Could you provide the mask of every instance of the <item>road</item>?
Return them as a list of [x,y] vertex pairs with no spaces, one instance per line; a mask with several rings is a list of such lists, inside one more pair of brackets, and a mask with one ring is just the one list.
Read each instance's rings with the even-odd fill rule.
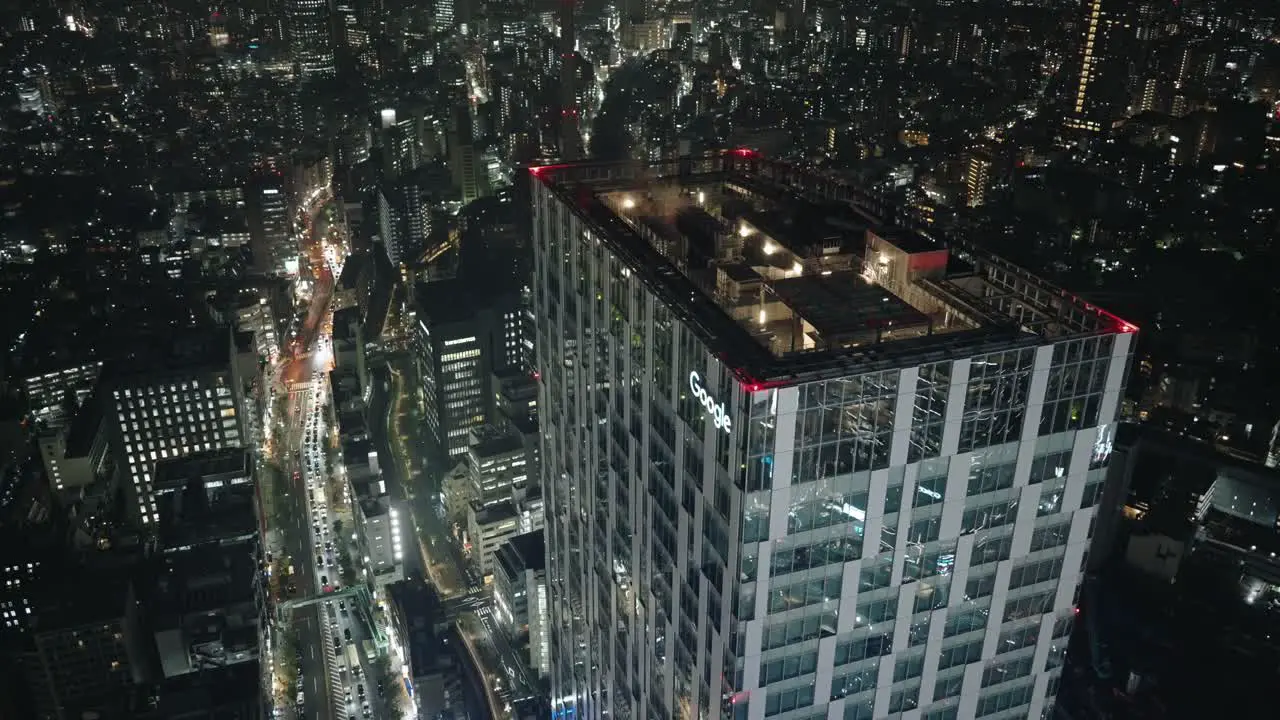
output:
[[402,356],[391,355],[386,367],[374,374],[372,396],[370,400],[370,418],[386,416],[385,432],[377,425],[371,424],[379,453],[387,453],[394,459],[398,477],[411,479],[406,483],[392,483],[393,487],[405,486],[421,497],[411,498],[410,507],[422,562],[441,597],[446,618],[457,621],[459,631],[480,667],[485,689],[499,717],[503,717],[514,700],[536,694],[536,683],[528,674],[523,653],[514,647],[492,613],[492,599],[489,589],[468,582],[463,558],[443,519],[437,512],[441,473],[412,473],[413,454],[424,457],[419,439],[409,432],[413,422],[409,412],[408,380],[412,377],[410,365]]
[[[327,220],[329,198],[325,194],[301,220],[310,241],[307,248],[312,278],[310,303],[285,360],[277,372],[281,380],[277,387],[287,393],[284,413],[278,420],[291,500],[285,505],[288,515],[278,520],[295,557],[297,597],[311,600],[294,611],[294,626],[298,633],[303,714],[327,719],[383,717],[382,693],[399,700],[406,716],[413,708],[396,676],[383,676],[375,660],[380,651],[370,595],[343,587],[350,578],[342,577],[343,554],[354,552],[354,521],[344,493],[331,479],[341,469],[331,466],[331,444],[337,440],[327,378],[333,362],[331,301],[335,273],[341,270],[341,229]],[[355,573],[360,573],[362,564],[357,557],[347,557]]]
[[440,492],[439,480],[430,473],[414,473],[408,449],[412,441],[407,432],[408,411],[404,383],[404,372],[396,366],[404,363],[393,357],[386,366],[375,370],[372,381],[373,391],[370,398],[369,418],[387,418],[373,433],[379,453],[394,459],[394,481],[388,484],[394,497],[400,501],[408,500],[415,529],[415,539],[419,547],[418,560],[443,600],[469,593],[473,588],[468,586],[461,558],[451,544],[443,541],[446,531],[443,521],[435,514],[418,512],[417,494],[437,498]]
[[[314,223],[315,216],[330,198],[321,192],[303,214],[303,247],[310,261],[312,295],[293,341],[287,346],[278,365],[268,371],[272,393],[283,394],[284,413],[274,419],[275,440],[271,445],[275,466],[281,469],[269,481],[284,484],[283,491],[271,495],[284,505],[271,514],[272,535],[288,559],[287,565],[293,573],[285,579],[287,599],[307,598],[319,592],[330,568],[317,566],[316,510],[310,502],[315,485],[323,486],[323,469],[306,466],[301,459],[317,441],[315,418],[325,399],[317,393],[323,385],[324,356],[314,352],[321,332],[326,326],[333,282]],[[292,610],[287,616],[296,637],[296,658],[279,658],[283,663],[296,663],[297,684],[286,691],[291,700],[300,691],[303,702],[290,704],[296,715],[323,720],[344,720],[348,716],[341,704],[335,703],[332,631],[322,615],[322,606],[309,605]]]

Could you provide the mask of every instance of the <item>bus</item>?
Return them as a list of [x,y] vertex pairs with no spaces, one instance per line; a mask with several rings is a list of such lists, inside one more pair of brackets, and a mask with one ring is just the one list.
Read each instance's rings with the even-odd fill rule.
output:
[[363,643],[364,654],[368,662],[372,663],[376,660],[377,654],[376,644],[371,640],[365,640]]

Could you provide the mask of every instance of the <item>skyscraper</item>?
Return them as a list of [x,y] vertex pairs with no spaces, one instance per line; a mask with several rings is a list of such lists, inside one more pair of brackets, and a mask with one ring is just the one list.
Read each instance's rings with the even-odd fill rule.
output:
[[285,8],[288,36],[292,58],[302,78],[335,74],[335,64],[329,0],[286,0]]
[[577,164],[533,168],[534,284],[543,450],[553,711],[573,718],[881,718],[917,708],[921,717],[1039,716],[1053,702],[1136,328],[996,257],[895,226],[895,211],[847,185],[739,150],[650,166]]
[[1117,77],[1117,57],[1121,31],[1134,32],[1122,22],[1123,18],[1115,6],[1120,5],[1123,0],[1086,0],[1083,4],[1082,33],[1080,40],[1080,65],[1065,125],[1068,130],[1086,133],[1099,133],[1108,128],[1122,108],[1123,94],[1116,86],[1123,86],[1123,78]]
[[265,173],[254,181],[250,194],[252,221],[250,228],[251,242],[256,265],[264,273],[274,275],[295,275],[298,271],[298,249],[290,233],[288,205],[288,197],[283,178],[279,173]]

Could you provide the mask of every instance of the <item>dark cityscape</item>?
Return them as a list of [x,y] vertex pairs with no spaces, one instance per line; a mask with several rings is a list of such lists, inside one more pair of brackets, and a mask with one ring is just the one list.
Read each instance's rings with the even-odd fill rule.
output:
[[1266,717],[1280,674],[1280,324],[1280,2],[1253,0],[0,0],[0,329],[0,720],[1145,720]]

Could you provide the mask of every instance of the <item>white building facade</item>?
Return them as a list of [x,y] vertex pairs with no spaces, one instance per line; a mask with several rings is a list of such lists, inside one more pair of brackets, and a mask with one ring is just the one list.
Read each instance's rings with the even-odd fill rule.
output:
[[[535,293],[547,550],[552,711],[578,718],[665,718],[804,719],[1047,717],[1052,711],[1136,328],[1003,262],[962,248],[940,251],[871,223],[851,235],[862,246],[847,271],[809,271],[813,258],[800,256],[759,293],[775,304],[737,312],[673,254],[673,232],[645,234],[650,219],[610,211],[610,196],[636,176],[635,190],[698,204],[724,229],[735,226],[728,207],[797,190],[847,202],[849,189],[738,152],[663,166],[561,166],[534,170]],[[811,283],[802,290],[843,293],[866,305],[808,306],[792,279]],[[869,317],[873,340],[840,341],[834,328],[850,316]],[[806,349],[777,353],[778,332],[802,330]],[[786,304],[786,328],[763,338],[767,314]],[[918,319],[924,331],[897,340],[897,318]],[[779,247],[768,239],[755,256],[762,267]],[[629,197],[614,208],[641,206]]]

